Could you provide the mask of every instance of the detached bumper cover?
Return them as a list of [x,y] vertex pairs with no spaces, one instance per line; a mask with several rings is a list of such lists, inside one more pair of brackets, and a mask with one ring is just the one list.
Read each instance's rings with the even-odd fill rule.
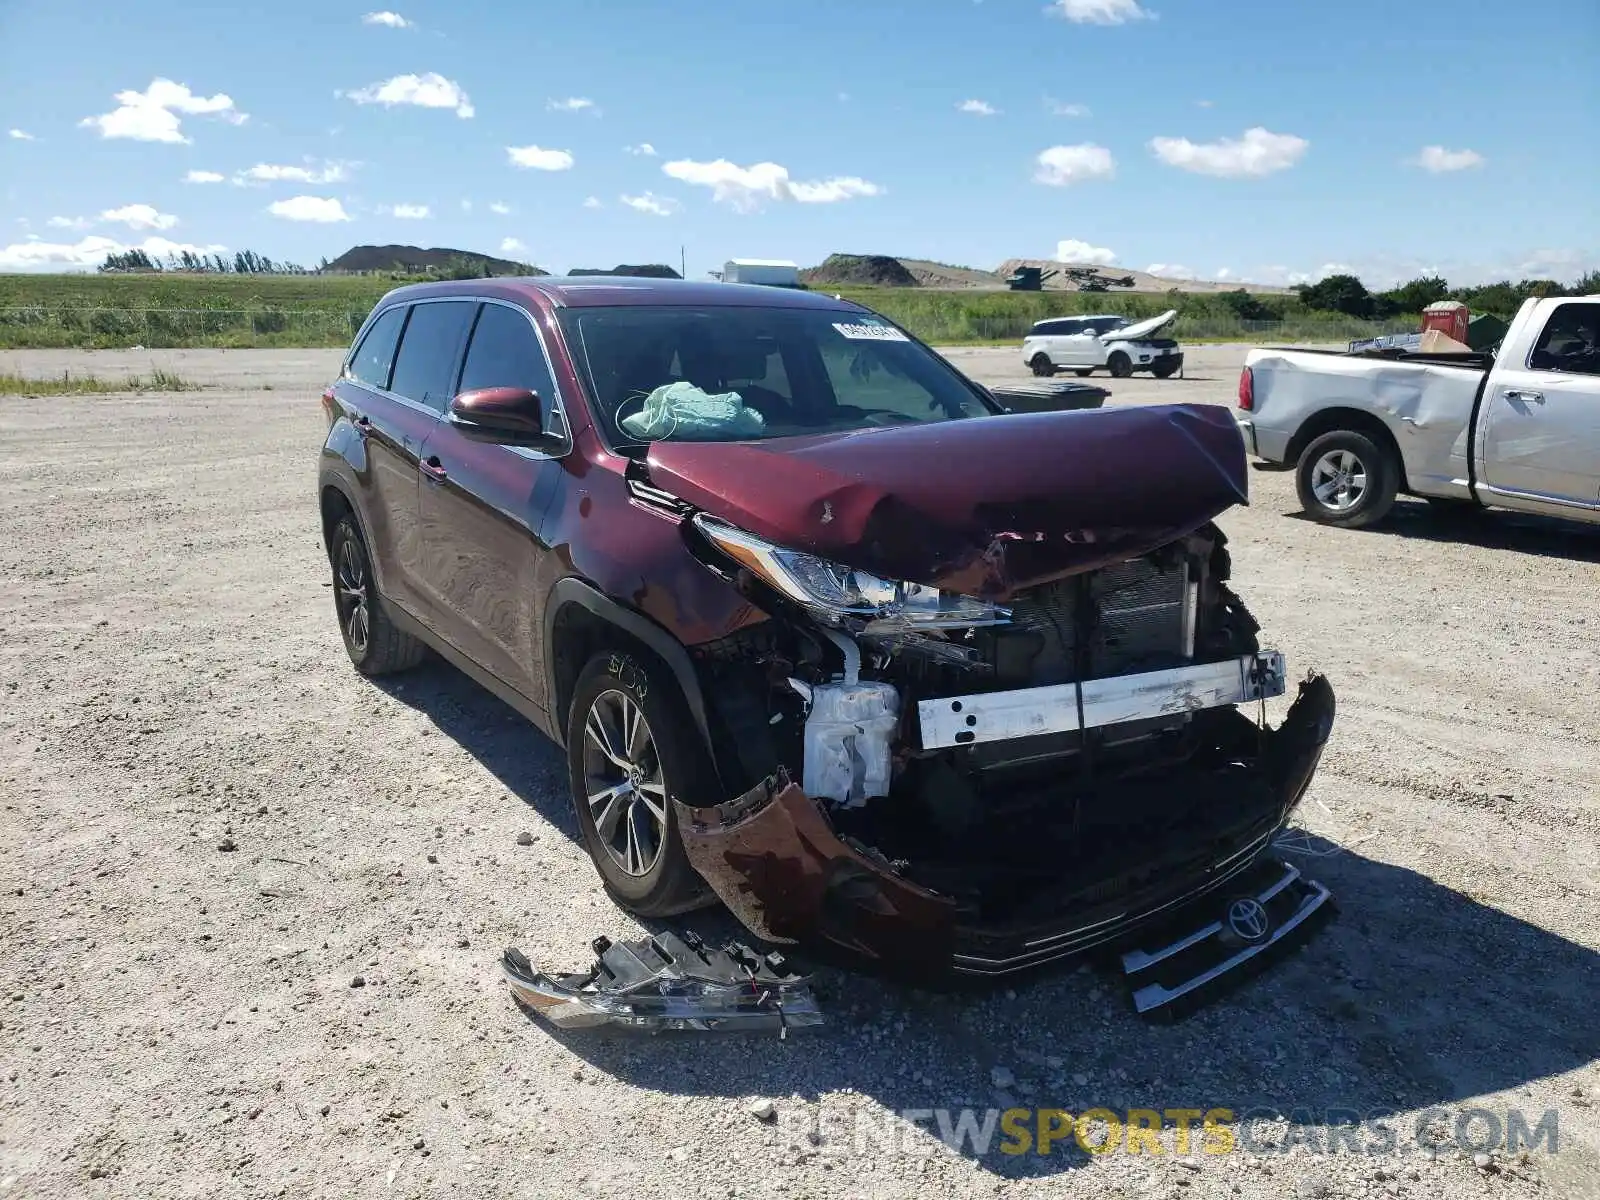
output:
[[789,1028],[818,1025],[823,1019],[805,978],[791,973],[780,954],[759,955],[742,944],[713,949],[692,933],[661,935],[617,944],[602,936],[592,944],[598,959],[587,973],[552,975],[536,969],[520,951],[508,948],[502,960],[502,968],[518,1001],[558,1028],[569,1029],[609,1025],[640,1030],[777,1031],[782,1037]]
[[952,900],[902,877],[882,855],[837,835],[820,807],[781,771],[723,806],[694,807],[675,801],[680,834],[689,861],[734,914],[761,939],[804,943],[815,950],[834,950],[892,973],[921,977],[951,974],[1002,975],[1122,941],[1135,931],[1183,915],[1191,906],[1245,875],[1262,858],[1309,785],[1331,731],[1336,706],[1332,688],[1320,675],[1301,683],[1298,696],[1281,727],[1266,731],[1257,769],[1272,798],[1271,808],[1223,840],[1216,850],[1195,845],[1172,866],[1151,865],[1094,885],[1089,894],[1063,904],[1052,916],[1005,928],[964,925]]

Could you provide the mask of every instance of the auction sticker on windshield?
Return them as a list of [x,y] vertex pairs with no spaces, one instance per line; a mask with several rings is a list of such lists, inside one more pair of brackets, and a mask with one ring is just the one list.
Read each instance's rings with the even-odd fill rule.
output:
[[903,332],[891,326],[861,323],[834,323],[833,328],[846,338],[853,340],[872,340],[905,342],[909,340]]

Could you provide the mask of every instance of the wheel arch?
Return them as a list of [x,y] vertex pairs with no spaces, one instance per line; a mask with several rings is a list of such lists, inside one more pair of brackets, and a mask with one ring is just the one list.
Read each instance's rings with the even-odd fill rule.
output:
[[627,609],[581,579],[570,577],[558,581],[548,596],[544,614],[544,632],[546,683],[551,727],[556,733],[556,740],[564,744],[568,707],[584,665],[596,654],[607,648],[637,651],[654,658],[676,684],[687,711],[714,762],[705,703],[696,669],[685,648],[667,631],[640,613]]
[[1309,417],[1292,436],[1285,451],[1285,461],[1298,467],[1299,461],[1306,448],[1317,438],[1332,432],[1349,431],[1367,436],[1375,444],[1391,453],[1401,492],[1409,492],[1405,460],[1393,432],[1381,418],[1367,411],[1353,408],[1334,407],[1321,410]]

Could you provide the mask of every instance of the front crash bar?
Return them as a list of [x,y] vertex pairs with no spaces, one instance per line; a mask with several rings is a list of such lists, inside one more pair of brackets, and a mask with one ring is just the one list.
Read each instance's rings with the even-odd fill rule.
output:
[[1283,695],[1286,689],[1285,662],[1281,653],[1265,652],[1207,664],[1081,682],[1081,725],[1078,683],[1074,683],[920,701],[918,707],[923,749],[934,749],[1048,734],[1070,732],[1254,701]]

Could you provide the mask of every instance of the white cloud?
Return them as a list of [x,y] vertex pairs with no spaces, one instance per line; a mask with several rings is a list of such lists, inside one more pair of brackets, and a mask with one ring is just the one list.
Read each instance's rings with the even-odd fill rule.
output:
[[141,243],[126,244],[106,236],[89,236],[74,244],[50,243],[34,239],[0,248],[0,270],[57,269],[64,267],[92,268],[98,266],[107,255],[139,248],[153,258],[164,258],[170,254],[180,254],[186,251],[195,254],[212,254],[227,251],[225,246],[176,243],[160,237],[149,238]]
[[570,169],[574,164],[574,156],[567,150],[547,149],[534,145],[519,147],[506,147],[509,160],[512,165],[521,168],[548,171],[562,171]]
[[1053,115],[1076,118],[1086,117],[1090,115],[1090,110],[1086,105],[1074,103],[1066,103],[1050,98],[1046,98],[1045,102],[1047,110]]
[[192,184],[213,184],[223,182],[224,177],[221,173],[201,170],[191,170],[184,176],[184,182]]
[[1432,145],[1423,147],[1414,164],[1432,173],[1452,172],[1474,168],[1484,165],[1485,159],[1481,154],[1471,149],[1449,150],[1442,146]]
[[1209,99],[1201,99],[1195,101],[1196,106],[1208,109],[1214,107],[1214,101]]
[[623,195],[619,197],[621,203],[640,212],[664,217],[671,215],[679,209],[678,202],[672,198],[658,197],[652,192],[647,191],[641,195],[635,196]]
[[789,171],[778,163],[764,162],[742,167],[726,159],[712,161],[676,160],[663,164],[663,173],[682,182],[710,188],[716,201],[723,202],[743,212],[758,208],[763,200],[790,200],[801,203],[832,203],[856,197],[879,195],[883,189],[878,185],[854,176],[832,178],[807,182],[791,180]]
[[496,215],[508,215],[512,212],[510,206],[502,202],[491,202],[488,206],[490,211]]
[[1219,282],[1223,282],[1231,280],[1234,274],[1230,268],[1224,267],[1219,267],[1213,274],[1213,279]]
[[1086,181],[1112,178],[1115,173],[1114,159],[1108,149],[1091,143],[1074,145],[1061,145],[1050,147],[1036,156],[1035,182],[1053,186],[1066,186]]
[[376,26],[382,26],[399,29],[412,28],[415,23],[392,11],[377,11],[366,13],[362,18],[362,22],[367,25]]
[[[1357,274],[1356,268],[1348,264],[1336,262],[1323,263],[1315,272],[1290,272],[1287,278],[1290,285],[1319,282],[1332,275],[1349,274]],[[1223,273],[1219,271],[1217,278],[1223,278]]]
[[403,203],[394,205],[386,210],[388,214],[396,218],[414,220],[428,219],[431,215],[431,209],[428,205],[408,204]]
[[643,142],[636,145],[625,146],[624,151],[629,154],[637,156],[656,156],[658,152],[653,145],[647,142]]
[[15,140],[31,141],[36,140],[33,135],[19,128],[12,128],[8,130],[8,138]]
[[51,216],[46,222],[47,226],[54,228],[85,230],[94,223],[87,218],[75,217]]
[[603,207],[603,203],[598,197],[590,195],[583,202],[583,207],[589,209],[597,209]]
[[267,212],[274,216],[293,221],[327,223],[347,221],[351,219],[338,199],[302,195],[274,202],[268,206]]
[[178,219],[170,214],[161,213],[149,204],[130,204],[117,209],[104,210],[99,217],[100,221],[122,223],[135,230],[152,229],[170,229],[178,223]]
[[473,207],[473,203],[470,199],[464,198],[460,202],[460,207],[463,212],[471,212]]
[[220,93],[207,98],[193,94],[187,86],[162,78],[155,78],[144,92],[128,90],[114,94],[119,107],[110,113],[84,118],[79,126],[97,128],[102,137],[187,144],[191,139],[182,133],[180,115],[212,115],[234,124],[242,124],[248,119],[246,114],[239,112],[228,95]]
[[499,249],[501,254],[526,253],[528,248],[523,242],[514,237],[506,237],[501,241]]
[[1264,176],[1291,167],[1303,157],[1310,144],[1307,140],[1294,135],[1273,133],[1259,126],[1247,130],[1241,138],[1221,140],[1209,143],[1194,143],[1185,138],[1155,137],[1148,143],[1158,159],[1169,165],[1195,173],[1228,178]]
[[453,109],[459,118],[466,119],[474,116],[475,110],[464,90],[456,83],[434,72],[419,75],[412,74],[402,75],[345,94],[357,104],[379,104],[389,107],[400,105],[412,105],[426,108]]
[[1154,13],[1141,7],[1136,0],[1053,0],[1048,11],[1055,15],[1076,23],[1107,25],[1119,25],[1135,20],[1155,18]]
[[314,184],[324,184],[344,181],[348,176],[346,164],[339,162],[326,162],[320,169],[304,166],[259,163],[235,174],[234,179],[235,184],[279,182],[292,182]]
[[1056,261],[1079,264],[1109,265],[1115,263],[1116,255],[1112,249],[1093,245],[1076,239],[1065,239],[1058,242],[1055,257]]
[[1159,278],[1188,280],[1196,277],[1191,268],[1185,265],[1177,264],[1156,263],[1146,267],[1146,273]]
[[587,110],[595,110],[595,104],[591,99],[580,97],[571,97],[563,99],[549,99],[546,106],[549,111],[572,112],[581,112]]
[[998,115],[998,110],[988,103],[979,99],[969,99],[959,103],[956,107],[960,112],[973,115],[986,116]]

